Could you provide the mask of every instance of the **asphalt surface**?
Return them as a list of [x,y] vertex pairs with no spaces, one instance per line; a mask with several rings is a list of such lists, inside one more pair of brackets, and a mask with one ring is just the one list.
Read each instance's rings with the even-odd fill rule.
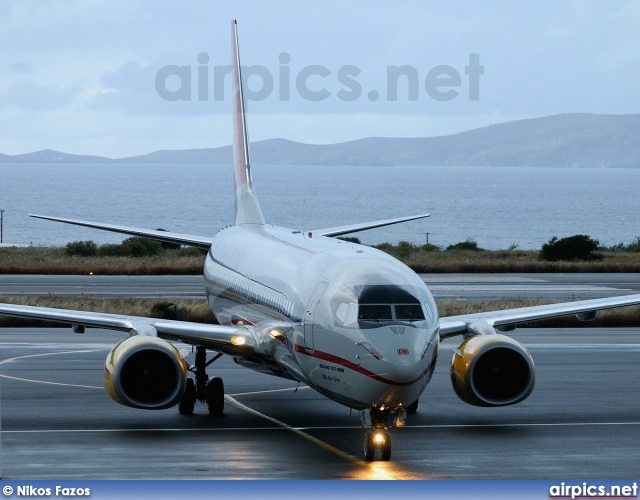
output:
[[[631,273],[593,273],[555,274],[540,273],[532,274],[420,274],[437,298],[455,300],[492,300],[504,298],[540,298],[573,300],[640,293],[640,275]],[[202,276],[88,276],[24,275],[0,275],[0,295],[19,295],[36,296],[45,295],[68,296],[123,297],[151,298],[162,297],[185,298],[205,298]]]
[[106,298],[120,298],[124,297],[137,298],[157,298],[161,297],[205,299],[204,282],[202,275],[193,276],[189,275],[147,276],[119,276],[73,275],[0,275],[0,295],[8,295],[42,296],[51,295],[66,297],[84,296]]
[[[113,402],[101,388],[104,359],[112,346],[122,337],[117,333],[90,329],[84,336],[58,329],[0,329],[1,449],[2,477],[9,479],[217,478],[234,479],[359,479],[385,478],[412,479],[446,478],[505,479],[629,478],[637,476],[640,450],[640,329],[518,330],[512,334],[529,348],[537,367],[536,389],[528,400],[508,408],[475,408],[460,402],[450,386],[448,365],[455,339],[444,342],[435,376],[420,400],[419,413],[409,418],[407,427],[392,430],[392,462],[361,463],[363,433],[357,415],[303,386],[295,393],[295,384],[240,368],[225,356],[211,366],[209,373],[224,377],[227,393],[246,408],[226,403],[224,417],[210,417],[202,406],[193,417],[180,416],[175,408],[156,412],[128,409]],[[265,416],[292,427],[285,428]]]
[[[363,434],[358,415],[310,390],[287,381],[243,369],[226,356],[215,362],[208,373],[224,378],[229,397],[223,417],[213,418],[199,404],[193,417],[180,416],[175,409],[152,412],[125,408],[112,401],[102,389],[102,371],[107,353],[123,336],[118,333],[93,329],[80,336],[63,329],[0,329],[0,473],[3,478],[54,479],[168,478],[269,479],[359,479],[388,478],[409,479],[454,478],[502,479],[627,478],[637,476],[640,450],[640,329],[516,330],[512,335],[526,345],[535,360],[537,371],[536,389],[528,400],[511,407],[486,409],[468,406],[456,397],[449,380],[449,361],[458,339],[444,341],[436,373],[421,399],[418,413],[409,418],[407,427],[392,430],[392,462],[361,462]],[[636,274],[513,274],[505,275],[422,275],[438,299],[485,300],[496,298],[549,298],[565,300],[640,293],[640,280]],[[122,297],[180,297],[205,298],[201,276],[14,276],[0,275],[0,295],[40,295]]]

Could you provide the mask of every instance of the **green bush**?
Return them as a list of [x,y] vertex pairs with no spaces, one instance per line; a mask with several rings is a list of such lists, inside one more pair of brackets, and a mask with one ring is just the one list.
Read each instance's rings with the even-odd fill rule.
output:
[[186,308],[177,306],[175,303],[169,302],[160,302],[153,305],[151,310],[151,314],[155,317],[160,319],[175,320],[186,320],[188,316],[188,311]]
[[586,235],[575,235],[570,237],[559,239],[555,236],[542,246],[539,256],[540,260],[549,261],[599,261],[603,260],[603,254],[593,252],[599,247],[599,242]]
[[[163,252],[163,247],[160,241],[139,237],[126,238],[121,244],[130,248],[130,255],[134,256],[155,255]],[[144,252],[140,247],[141,245],[144,249]]]
[[87,240],[89,241],[76,241],[68,243],[65,248],[65,254],[72,256],[82,256],[91,257],[96,255],[97,251],[97,245],[93,241]]
[[373,248],[377,249],[386,253],[391,254],[394,252],[395,248],[391,243],[385,242],[386,243],[376,244],[378,245],[373,245]]
[[447,251],[456,250],[483,251],[485,249],[479,248],[477,242],[472,239],[468,239],[465,241],[450,245],[446,249]]
[[[181,248],[181,244],[177,243],[173,243],[161,241],[159,242],[163,249],[168,250],[176,250],[180,248]],[[162,228],[158,228],[155,230],[159,231],[166,232],[166,230]]]
[[123,257],[130,256],[129,249],[121,244],[102,244],[97,250],[97,257]]
[[621,242],[608,248],[612,251],[629,252],[640,252],[640,237],[638,240],[628,244],[625,244]]
[[356,237],[338,237],[337,239],[343,240],[349,242],[357,244],[361,244],[361,241]]
[[138,241],[124,241],[121,246],[125,249],[127,255],[133,257],[142,257],[148,255],[148,251],[146,246],[142,242]]
[[426,244],[425,244],[420,247],[423,251],[428,252],[437,252],[441,251],[441,247],[433,244],[428,243]]
[[395,249],[395,253],[397,257],[401,259],[405,259],[409,257],[412,253],[419,248],[415,245],[406,241],[400,241]]

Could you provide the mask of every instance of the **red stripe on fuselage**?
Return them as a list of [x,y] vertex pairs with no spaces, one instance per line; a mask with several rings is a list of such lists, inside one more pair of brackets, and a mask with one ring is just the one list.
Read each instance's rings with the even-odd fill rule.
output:
[[341,365],[352,370],[385,384],[396,386],[406,386],[414,384],[422,378],[433,369],[436,361],[435,358],[420,375],[411,381],[407,382],[399,382],[391,380],[364,368],[350,361],[332,354],[317,350],[309,351],[303,346],[296,344],[295,347],[296,352],[315,358]]

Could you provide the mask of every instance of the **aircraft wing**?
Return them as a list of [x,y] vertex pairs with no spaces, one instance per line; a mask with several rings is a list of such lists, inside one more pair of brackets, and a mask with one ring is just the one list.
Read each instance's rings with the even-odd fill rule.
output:
[[75,332],[80,333],[84,331],[83,327],[101,328],[126,332],[130,335],[140,335],[155,336],[172,341],[178,341],[194,345],[201,345],[213,350],[234,356],[244,356],[253,354],[256,343],[254,337],[249,329],[245,327],[229,327],[225,326],[132,316],[62,309],[17,305],[0,303],[0,315],[43,320],[65,323],[71,323]]
[[583,316],[584,320],[593,319],[589,314],[601,310],[636,305],[640,305],[640,294],[587,300],[502,310],[446,317],[440,320],[440,328],[441,338],[445,338],[469,333],[473,334],[492,333],[492,326],[498,330],[508,330],[521,323],[575,314]]
[[419,214],[421,215],[408,216],[385,220],[341,226],[309,231],[315,234],[330,237],[353,233],[366,230],[400,223],[414,220],[428,217],[432,214]]
[[136,236],[144,237],[166,242],[188,245],[208,250],[212,243],[212,238],[185,234],[162,231],[143,229],[117,225],[91,222],[65,218],[60,218],[40,215],[30,214],[31,217],[87,227]]

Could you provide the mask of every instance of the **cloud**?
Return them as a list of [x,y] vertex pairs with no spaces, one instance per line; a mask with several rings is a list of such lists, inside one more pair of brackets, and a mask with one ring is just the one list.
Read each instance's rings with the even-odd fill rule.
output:
[[71,104],[73,100],[80,95],[83,85],[82,83],[77,83],[67,87],[62,87],[57,84],[48,84],[42,85],[30,80],[22,80],[12,84],[0,94],[0,105],[7,107],[15,107],[27,111],[47,111],[64,108]]

